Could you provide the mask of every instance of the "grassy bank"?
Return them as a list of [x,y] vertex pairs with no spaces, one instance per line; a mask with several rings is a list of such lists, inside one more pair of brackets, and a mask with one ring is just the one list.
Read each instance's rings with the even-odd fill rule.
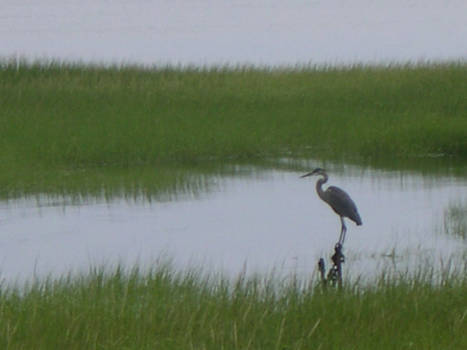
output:
[[147,70],[129,67],[113,68],[61,64],[17,65],[3,62],[0,71],[0,120],[1,144],[0,157],[1,161],[33,163],[48,166],[104,166],[108,165],[129,166],[165,161],[190,162],[211,159],[255,159],[270,155],[297,154],[315,157],[320,154],[332,157],[378,157],[441,154],[467,157],[467,64],[446,64],[421,66],[365,67],[318,69],[276,70],[241,68],[184,69],[166,68]]
[[[168,169],[197,166],[201,163],[235,161],[262,161],[270,156],[307,157],[345,160],[352,159],[380,164],[386,160],[417,159],[431,155],[451,156],[461,160],[467,160],[467,63],[457,63],[375,67],[268,69],[246,68],[174,68],[144,69],[136,67],[105,67],[47,62],[32,64],[3,60],[0,64],[0,185],[12,192],[48,191],[52,186],[70,183],[63,174],[79,177],[80,172],[90,172],[89,179],[101,177],[101,169],[129,169],[152,166]],[[165,179],[175,178],[166,171]],[[174,182],[168,182],[167,187],[177,186]]]
[[348,285],[340,292],[329,290],[325,293],[315,282],[308,285],[292,281],[277,285],[279,281],[239,278],[234,284],[212,276],[208,279],[197,273],[176,273],[166,268],[158,268],[150,272],[126,271],[118,268],[112,271],[96,270],[85,276],[69,276],[61,279],[36,282],[20,291],[10,287],[3,287],[0,292],[0,345],[3,349],[250,349],[465,349],[467,345],[467,281],[465,277],[447,276],[441,284],[434,283],[429,273],[391,279],[383,276],[372,288]]

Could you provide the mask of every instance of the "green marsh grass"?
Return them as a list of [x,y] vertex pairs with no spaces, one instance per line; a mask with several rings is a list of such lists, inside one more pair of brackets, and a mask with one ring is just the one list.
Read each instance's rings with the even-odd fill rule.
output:
[[442,65],[378,67],[310,68],[284,70],[244,68],[196,68],[176,69],[171,67],[149,70],[128,67],[112,68],[61,64],[15,66],[4,64],[1,73],[1,102],[2,133],[4,146],[3,159],[31,160],[46,164],[85,165],[116,165],[124,166],[161,161],[192,161],[210,159],[240,159],[257,158],[289,152],[316,156],[318,152],[331,156],[386,157],[390,155],[404,156],[434,154],[467,156],[466,126],[467,122],[467,64],[453,64]]
[[240,276],[232,282],[219,276],[206,276],[200,271],[177,272],[164,265],[144,272],[136,268],[91,269],[88,274],[36,281],[22,287],[3,286],[0,290],[0,345],[3,349],[265,349],[465,349],[467,345],[467,281],[465,275],[447,275],[438,283],[434,283],[434,277],[429,271],[392,278],[382,275],[372,287],[346,283],[341,291],[325,290],[315,281],[305,282],[292,279],[281,281],[271,277],[265,278]]
[[444,212],[444,231],[446,234],[466,240],[467,238],[467,201],[461,202],[460,201],[455,203],[450,203]]
[[[418,158],[433,156],[453,157],[464,162],[467,156],[467,66],[465,62],[434,64],[375,66],[272,68],[236,67],[170,67],[149,68],[129,66],[104,66],[44,61],[33,63],[3,59],[0,64],[0,184],[6,193],[47,192],[53,187],[74,186],[73,176],[79,184],[79,173],[89,172],[90,187],[98,187],[99,176],[110,171],[100,169],[135,169],[153,167],[161,170],[161,186],[174,187],[170,169],[184,167],[190,169],[211,163],[242,162],[260,162],[266,159],[282,157],[320,158],[381,164],[400,162],[416,163]],[[62,175],[72,173],[67,179]]]

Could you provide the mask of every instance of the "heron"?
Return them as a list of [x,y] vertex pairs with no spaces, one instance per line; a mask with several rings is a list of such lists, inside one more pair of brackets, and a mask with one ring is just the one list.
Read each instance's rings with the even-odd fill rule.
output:
[[329,205],[340,218],[342,227],[338,243],[342,246],[344,242],[347,229],[344,220],[345,216],[346,217],[355,222],[358,226],[363,224],[357,208],[354,202],[348,194],[343,190],[334,186],[330,186],[325,190],[323,190],[322,185],[328,181],[328,176],[325,170],[321,168],[317,168],[312,171],[300,177],[302,178],[314,175],[318,175],[322,176],[316,183],[316,190],[320,198]]

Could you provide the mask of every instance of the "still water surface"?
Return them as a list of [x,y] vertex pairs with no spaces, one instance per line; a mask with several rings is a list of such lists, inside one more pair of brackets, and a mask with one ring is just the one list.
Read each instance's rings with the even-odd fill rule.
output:
[[[21,280],[50,273],[56,275],[71,271],[86,270],[90,265],[138,262],[147,266],[162,256],[169,256],[178,267],[200,265],[209,270],[234,276],[245,269],[250,273],[276,271],[281,274],[297,273],[308,277],[315,269],[317,260],[322,256],[329,258],[340,231],[339,219],[329,207],[318,198],[314,186],[316,178],[300,179],[301,172],[283,170],[271,171],[258,170],[255,176],[221,177],[215,179],[216,185],[208,192],[195,196],[186,195],[174,201],[118,200],[94,200],[74,205],[65,199],[49,201],[45,195],[39,202],[35,199],[20,199],[0,202],[0,275],[8,281]],[[458,204],[465,211],[467,187],[467,180],[458,177],[421,175],[363,169],[347,166],[340,172],[331,172],[329,183],[345,189],[355,200],[363,220],[363,226],[358,227],[349,221],[345,251],[347,258],[344,271],[353,276],[361,275],[370,277],[382,269],[393,268],[402,271],[415,268],[425,261],[436,266],[451,260],[465,264],[467,241],[460,235],[446,233],[449,208]]]
[[0,56],[23,56],[27,58],[56,58],[75,61],[157,63],[205,64],[242,63],[274,65],[304,63],[326,64],[364,62],[375,62],[455,59],[467,57],[467,2],[463,0],[396,0],[386,1],[364,0],[235,0],[120,0],[106,1],[84,0],[2,0],[0,6]]

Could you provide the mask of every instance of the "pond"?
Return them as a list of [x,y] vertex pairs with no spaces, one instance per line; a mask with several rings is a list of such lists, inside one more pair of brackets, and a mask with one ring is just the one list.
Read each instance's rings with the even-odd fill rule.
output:
[[396,0],[390,1],[356,0],[351,1],[301,0],[280,1],[276,0],[243,0],[239,1],[213,0],[100,1],[86,0],[56,1],[2,0],[0,19],[0,56],[23,56],[27,58],[54,58],[77,61],[153,64],[239,64],[274,65],[304,63],[325,64],[436,60],[465,58],[466,50],[464,40],[467,35],[465,16],[467,12],[467,2],[463,0]]
[[[33,197],[4,200],[0,203],[1,278],[10,282],[31,278],[35,276],[58,275],[72,271],[85,271],[92,265],[113,265],[120,262],[129,265],[137,263],[147,267],[163,257],[170,259],[178,267],[199,266],[206,270],[224,273],[228,276],[235,276],[242,272],[253,273],[268,273],[274,270],[279,275],[297,274],[306,277],[314,273],[319,257],[329,258],[340,231],[339,218],[315,193],[315,177],[300,179],[303,172],[291,169],[275,170],[243,165],[236,168],[239,175],[211,175],[210,186],[169,199],[150,200],[140,196],[108,199],[84,197],[77,201],[66,197],[49,197],[45,194]],[[370,168],[326,163],[330,178],[329,183],[345,189],[357,204],[364,224],[358,227],[347,220],[348,230],[344,250],[347,260],[344,266],[346,277],[372,277],[384,270],[411,271],[427,262],[436,268],[451,263],[455,266],[465,264],[467,243],[466,234],[467,182],[465,178],[447,174],[439,175],[377,170]],[[321,164],[315,161],[308,161],[304,167]]]

